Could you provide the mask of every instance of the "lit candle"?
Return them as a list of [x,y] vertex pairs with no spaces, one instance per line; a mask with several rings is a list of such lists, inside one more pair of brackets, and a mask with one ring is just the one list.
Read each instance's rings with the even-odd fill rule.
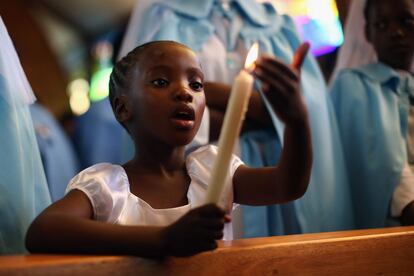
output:
[[234,82],[232,88],[225,115],[219,138],[218,147],[218,153],[213,168],[207,194],[207,203],[218,203],[226,180],[234,148],[240,132],[241,126],[247,110],[249,99],[252,91],[254,79],[252,75],[246,70],[251,68],[257,58],[259,48],[256,42],[250,49],[247,56],[244,68],[236,77]]

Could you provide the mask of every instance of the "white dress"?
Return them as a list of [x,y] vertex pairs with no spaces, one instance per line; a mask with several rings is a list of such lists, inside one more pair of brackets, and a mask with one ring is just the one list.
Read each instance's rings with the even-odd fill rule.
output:
[[[200,206],[204,204],[208,185],[214,160],[217,155],[217,147],[210,145],[200,148],[189,155],[186,160],[187,171],[191,179],[187,194],[188,204],[183,206],[165,209],[156,209],[151,207],[148,203],[131,193],[128,178],[126,173],[122,166],[105,163],[97,164],[86,169],[74,177],[70,182],[65,193],[76,189],[84,192],[89,199],[93,208],[95,220],[105,222],[123,225],[140,225],[163,226],[169,225],[177,220],[191,209]],[[233,203],[233,187],[232,182],[233,176],[238,167],[244,163],[237,157],[233,156],[230,166],[229,173],[219,205],[229,213],[236,207]],[[225,225],[224,234],[224,240],[230,240],[233,238],[232,227],[231,223]]]

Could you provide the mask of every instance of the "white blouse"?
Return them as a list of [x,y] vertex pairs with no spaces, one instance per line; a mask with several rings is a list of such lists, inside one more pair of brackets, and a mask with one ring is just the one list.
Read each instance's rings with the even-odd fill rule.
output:
[[[189,155],[186,160],[187,171],[191,179],[191,182],[187,194],[188,204],[183,206],[173,208],[161,209],[152,208],[148,203],[131,193],[127,174],[122,166],[105,163],[97,164],[86,169],[74,177],[70,182],[66,190],[66,193],[76,189],[82,191],[89,199],[93,208],[94,216],[95,220],[105,222],[124,225],[140,225],[163,226],[169,225],[177,220],[191,209],[203,205],[205,201],[208,183],[209,181],[214,160],[217,155],[217,147],[209,145],[200,148]],[[232,182],[233,176],[238,167],[243,164],[239,158],[234,155],[231,161],[228,178],[219,205],[229,213],[236,207],[233,203],[233,187]],[[224,239],[229,240],[233,239],[232,225],[230,223],[225,225],[224,234]]]

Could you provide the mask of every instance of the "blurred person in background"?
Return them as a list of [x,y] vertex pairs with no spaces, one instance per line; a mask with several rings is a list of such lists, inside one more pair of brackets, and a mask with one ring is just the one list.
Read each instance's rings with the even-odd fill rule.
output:
[[29,107],[36,99],[21,66],[20,62],[2,19],[0,18],[0,145],[0,254],[21,254],[25,252],[24,237],[28,227],[37,214],[41,212],[51,201],[38,147]]

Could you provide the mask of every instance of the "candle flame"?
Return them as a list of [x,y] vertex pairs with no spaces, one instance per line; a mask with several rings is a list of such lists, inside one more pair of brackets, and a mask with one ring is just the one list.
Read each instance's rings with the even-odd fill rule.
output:
[[252,69],[256,60],[258,56],[259,49],[259,45],[256,41],[251,47],[247,55],[244,68],[247,69]]

